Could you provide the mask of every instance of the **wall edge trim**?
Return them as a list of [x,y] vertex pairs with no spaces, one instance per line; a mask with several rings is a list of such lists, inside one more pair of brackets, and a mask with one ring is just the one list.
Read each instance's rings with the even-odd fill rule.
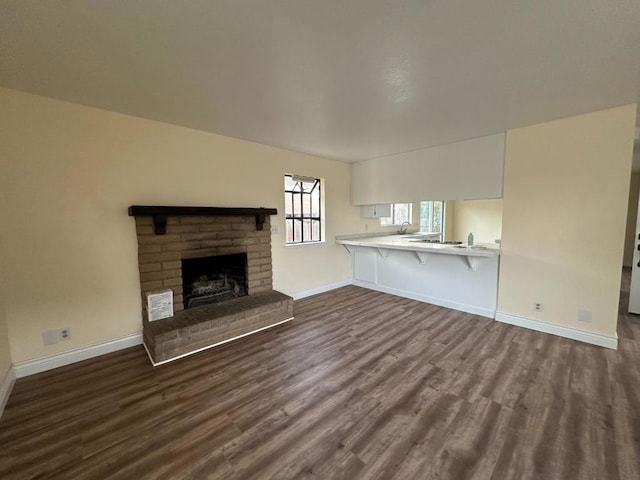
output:
[[13,365],[11,365],[4,378],[0,386],[0,418],[1,418],[11,393],[16,380],[16,375],[15,370]]
[[24,361],[14,364],[16,378],[20,378],[39,373],[56,368],[92,358],[142,344],[142,332],[138,332],[127,336],[92,345],[79,348],[44,357]]
[[587,343],[616,350],[618,344],[618,340],[617,336],[611,336],[565,326],[524,317],[513,315],[498,311],[495,317],[496,321],[533,330]]
[[448,300],[437,297],[433,297],[414,293],[387,287],[354,280],[353,285],[393,295],[443,307],[489,318],[495,318],[495,310],[478,307]]
[[303,299],[304,298],[326,292],[352,284],[352,279],[347,279],[336,282],[324,285],[314,288],[297,292],[289,295],[295,300]]
[[252,331],[206,346],[168,359],[157,362],[154,360],[146,344],[143,341],[143,345],[149,359],[153,367],[155,367],[169,363],[210,349],[233,341],[277,326],[288,322],[294,320],[293,316],[286,319]]

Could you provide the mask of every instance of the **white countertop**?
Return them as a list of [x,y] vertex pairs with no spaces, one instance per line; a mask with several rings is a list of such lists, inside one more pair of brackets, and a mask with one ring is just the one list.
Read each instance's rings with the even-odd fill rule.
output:
[[373,247],[373,248],[399,250],[429,253],[433,253],[479,257],[494,257],[501,255],[501,249],[495,244],[475,244],[470,248],[466,244],[458,245],[449,245],[428,243],[416,241],[420,238],[420,234],[369,236],[365,234],[360,236],[354,235],[350,235],[336,236],[336,243],[348,246]]

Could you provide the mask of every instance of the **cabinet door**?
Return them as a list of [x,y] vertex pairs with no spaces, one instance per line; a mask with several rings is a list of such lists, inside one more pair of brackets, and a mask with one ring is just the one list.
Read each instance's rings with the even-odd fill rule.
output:
[[377,204],[379,205],[375,205],[375,214],[376,218],[386,217],[390,217],[391,215],[391,205],[389,204]]
[[377,253],[375,249],[363,247],[357,247],[354,252],[353,265],[354,278],[360,281],[375,284],[377,283]]
[[361,218],[375,218],[375,205],[364,205],[362,206],[361,207]]
[[365,205],[361,206],[361,218],[376,218],[387,217],[391,216],[391,204],[378,204],[376,205]]

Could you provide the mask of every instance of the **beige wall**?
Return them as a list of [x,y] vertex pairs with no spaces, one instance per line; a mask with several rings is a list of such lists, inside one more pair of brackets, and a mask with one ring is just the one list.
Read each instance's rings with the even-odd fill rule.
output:
[[[545,321],[613,336],[616,332],[618,302],[626,220],[636,105],[629,105],[512,130],[507,133],[502,233],[503,249],[500,265],[498,310],[503,313]],[[591,324],[577,322],[578,309],[591,311]],[[542,302],[544,310],[536,313],[533,308],[534,302]]]
[[[7,322],[14,363],[125,336],[141,330],[136,234],[133,218],[126,215],[131,204],[270,207],[278,207],[279,215],[270,219],[280,230],[273,238],[274,288],[291,294],[349,279],[349,254],[333,241],[334,235],[364,231],[358,208],[349,204],[349,164],[193,130],[8,90],[0,88],[0,214],[6,234],[0,241],[0,287],[5,290]],[[318,246],[284,247],[284,215],[283,176],[284,172],[325,178],[327,243]],[[72,340],[44,348],[42,341],[43,330],[70,327]]]
[[624,259],[623,264],[628,267],[632,266],[634,249],[636,244],[635,240],[636,230],[636,221],[638,209],[638,204],[640,184],[640,172],[634,172],[631,176],[629,194],[629,198],[627,210],[627,217],[625,241],[624,254]]
[[0,383],[1,385],[12,363],[10,347],[4,304],[2,297],[0,295]]
[[455,201],[445,201],[445,233],[444,240],[450,241],[454,241],[454,226],[455,224],[454,219]]
[[489,200],[458,200],[453,202],[453,240],[466,242],[470,232],[474,233],[474,243],[494,243],[495,240],[501,238],[502,223],[502,199],[493,199]]

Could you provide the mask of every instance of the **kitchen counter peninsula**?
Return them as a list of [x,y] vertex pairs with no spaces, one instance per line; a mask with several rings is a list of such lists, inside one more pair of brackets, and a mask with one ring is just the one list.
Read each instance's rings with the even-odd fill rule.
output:
[[346,235],[336,237],[336,243],[343,245],[350,254],[353,284],[359,286],[484,316],[494,318],[497,304],[497,289],[500,249],[496,244],[479,244],[469,247],[465,244],[455,245],[429,242],[419,234],[402,235]]

